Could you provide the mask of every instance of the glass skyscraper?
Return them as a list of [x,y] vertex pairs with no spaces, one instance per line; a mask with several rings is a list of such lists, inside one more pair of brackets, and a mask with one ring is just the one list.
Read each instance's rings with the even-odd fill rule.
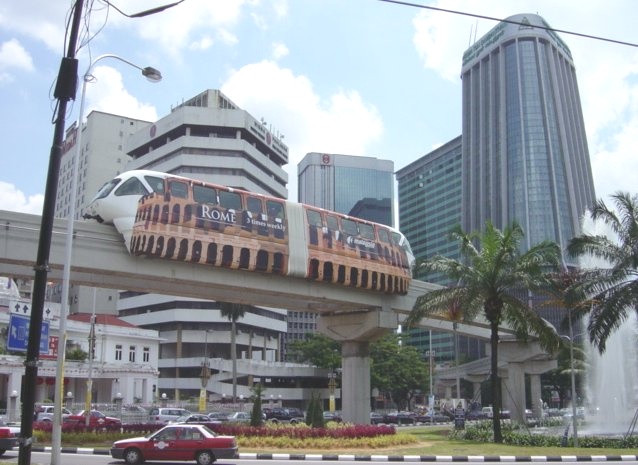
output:
[[[569,240],[580,233],[582,217],[596,199],[575,69],[569,48],[540,16],[532,14],[519,14],[508,18],[497,25],[464,53],[462,69],[463,204],[462,227],[466,232],[483,230],[485,222],[490,219],[497,228],[502,229],[516,220],[525,232],[523,248],[527,249],[544,240],[556,241],[563,251],[563,264],[576,267],[576,262],[564,253]],[[565,314],[563,309],[545,307],[538,312],[558,329]]]
[[[462,69],[463,104],[462,112],[463,162],[463,229],[468,232],[482,230],[487,219],[500,229],[517,219],[525,233],[525,249],[543,240],[554,240],[564,249],[570,239],[579,233],[582,216],[595,200],[593,180],[574,64],[568,47],[540,16],[532,14],[517,14],[498,24],[464,53]],[[569,257],[564,256],[565,263],[571,265]]]
[[381,223],[393,227],[394,173],[394,165],[392,161],[372,157],[318,153],[313,152],[306,155],[298,165],[298,200],[303,203]]

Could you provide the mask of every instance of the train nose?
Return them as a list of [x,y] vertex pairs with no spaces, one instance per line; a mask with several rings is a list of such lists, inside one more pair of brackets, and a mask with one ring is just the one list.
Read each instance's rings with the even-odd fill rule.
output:
[[103,221],[102,217],[97,213],[97,207],[96,202],[93,202],[86,207],[82,216],[85,219],[94,219],[98,221],[100,223],[104,222]]

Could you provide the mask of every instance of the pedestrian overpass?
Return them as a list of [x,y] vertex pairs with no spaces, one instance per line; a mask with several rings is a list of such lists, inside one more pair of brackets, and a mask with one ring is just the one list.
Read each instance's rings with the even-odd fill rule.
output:
[[[360,423],[368,422],[370,408],[368,400],[370,391],[368,346],[369,342],[397,328],[399,323],[412,308],[417,297],[438,286],[414,279],[406,295],[392,295],[295,278],[206,266],[184,262],[130,256],[125,248],[122,237],[113,227],[90,221],[77,221],[74,226],[73,254],[70,279],[74,284],[105,288],[174,295],[318,313],[318,329],[330,337],[342,342],[343,371],[342,386],[342,399],[344,419]],[[33,278],[41,220],[40,216],[0,210],[0,274],[17,278]],[[50,251],[48,280],[62,281],[66,240],[66,220],[59,219],[54,222]],[[526,350],[516,350],[519,356],[511,358],[510,364],[516,365],[516,390],[521,391],[524,409],[524,376],[527,365],[549,359],[543,352],[526,345]],[[489,326],[486,321],[477,320],[470,324],[457,324],[457,333],[489,341]],[[452,322],[445,319],[429,318],[421,320],[421,327],[437,331],[453,332]],[[503,347],[508,340],[518,345],[511,331],[502,327],[500,335]],[[498,353],[506,359],[504,346]]]

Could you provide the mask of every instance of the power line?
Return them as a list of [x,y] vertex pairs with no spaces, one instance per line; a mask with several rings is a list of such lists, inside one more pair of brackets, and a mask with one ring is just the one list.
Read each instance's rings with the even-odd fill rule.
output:
[[[383,2],[396,4],[406,6],[443,12],[483,19],[499,22],[509,23],[518,25],[529,26],[529,24],[511,20],[498,18],[482,15],[430,6],[397,0],[378,0]],[[632,47],[638,47],[638,44],[629,42],[612,39],[581,33],[553,28],[545,26],[535,25],[533,27],[563,34],[567,34],[586,38],[609,42]]]

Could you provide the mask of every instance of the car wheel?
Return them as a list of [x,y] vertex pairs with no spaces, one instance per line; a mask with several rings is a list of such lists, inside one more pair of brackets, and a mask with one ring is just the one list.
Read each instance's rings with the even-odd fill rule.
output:
[[123,455],[124,460],[127,464],[132,465],[139,464],[143,462],[143,458],[141,453],[139,449],[133,448],[129,448],[124,451],[124,457]]
[[3,454],[7,451],[4,449],[0,449],[0,456],[5,455]]
[[199,465],[210,465],[214,463],[216,459],[214,455],[209,451],[201,451],[197,453],[196,458],[196,463]]
[[298,423],[298,420],[294,419],[292,419],[291,421],[290,419],[290,424],[294,424]]

